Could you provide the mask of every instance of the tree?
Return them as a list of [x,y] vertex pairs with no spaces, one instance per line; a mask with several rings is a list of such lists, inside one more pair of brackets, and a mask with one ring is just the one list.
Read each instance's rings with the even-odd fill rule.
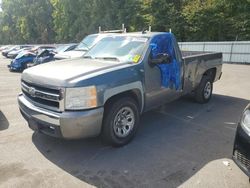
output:
[[52,19],[51,15],[52,11],[52,7],[49,1],[47,0],[2,0],[2,7],[3,10],[2,15],[2,23],[1,21],[2,28],[1,32],[5,37],[5,43],[48,43],[53,41],[54,36],[54,32],[52,28]]
[[103,30],[116,29],[120,29],[123,22],[128,31],[141,31],[151,25],[153,31],[169,31],[170,28],[179,41],[212,41],[235,40],[250,40],[250,0],[152,0],[59,0],[2,0],[2,11],[0,11],[0,44],[13,43],[54,43],[79,42],[84,37],[89,34],[98,32],[98,27],[101,25]]

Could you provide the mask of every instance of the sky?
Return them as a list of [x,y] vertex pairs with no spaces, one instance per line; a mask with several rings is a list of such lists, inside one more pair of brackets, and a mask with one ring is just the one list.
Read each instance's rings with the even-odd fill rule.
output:
[[2,11],[1,6],[1,4],[2,0],[0,0],[0,11]]

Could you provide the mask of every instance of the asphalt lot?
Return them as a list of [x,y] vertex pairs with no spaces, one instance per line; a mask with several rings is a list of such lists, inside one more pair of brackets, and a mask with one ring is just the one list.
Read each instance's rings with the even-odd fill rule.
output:
[[[250,98],[250,66],[244,65],[224,65],[222,79],[214,85],[214,95],[209,104],[201,105],[193,102],[192,98],[186,97],[149,112],[143,115],[138,133],[133,142],[123,148],[113,148],[102,144],[99,138],[85,140],[71,141],[60,140],[36,133],[30,130],[19,112],[16,98],[20,90],[20,73],[10,73],[6,66],[10,60],[0,57],[0,187],[130,187],[220,187],[241,188],[250,187],[248,179],[234,163],[231,159],[232,150],[236,126],[242,111],[249,102]],[[226,167],[222,161],[229,161],[230,165]]]

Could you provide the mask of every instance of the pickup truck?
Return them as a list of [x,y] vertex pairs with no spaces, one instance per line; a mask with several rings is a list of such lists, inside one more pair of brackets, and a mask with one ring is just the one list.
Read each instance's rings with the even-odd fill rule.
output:
[[19,107],[23,116],[28,122],[30,128],[51,136],[69,139],[74,139],[92,137],[100,135],[105,139],[103,140],[114,146],[121,146],[130,142],[135,135],[139,125],[140,115],[145,112],[169,102],[189,93],[193,92],[196,100],[200,103],[206,103],[211,99],[213,88],[213,83],[221,78],[222,72],[222,53],[181,52],[174,36],[172,33],[158,32],[143,32],[141,33],[130,33],[108,36],[102,39],[81,58],[70,60],[65,60],[33,67],[24,71],[21,78],[22,93],[18,97]]

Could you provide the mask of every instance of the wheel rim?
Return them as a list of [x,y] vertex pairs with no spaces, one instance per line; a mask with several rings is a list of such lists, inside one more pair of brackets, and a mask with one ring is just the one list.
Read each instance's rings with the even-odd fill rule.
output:
[[212,92],[212,86],[211,82],[207,82],[204,89],[204,98],[207,99],[209,98]]
[[135,122],[135,115],[133,111],[130,107],[124,107],[120,109],[116,115],[114,121],[114,127],[113,125],[114,132],[117,137],[123,138],[129,135],[130,133],[133,129]]

